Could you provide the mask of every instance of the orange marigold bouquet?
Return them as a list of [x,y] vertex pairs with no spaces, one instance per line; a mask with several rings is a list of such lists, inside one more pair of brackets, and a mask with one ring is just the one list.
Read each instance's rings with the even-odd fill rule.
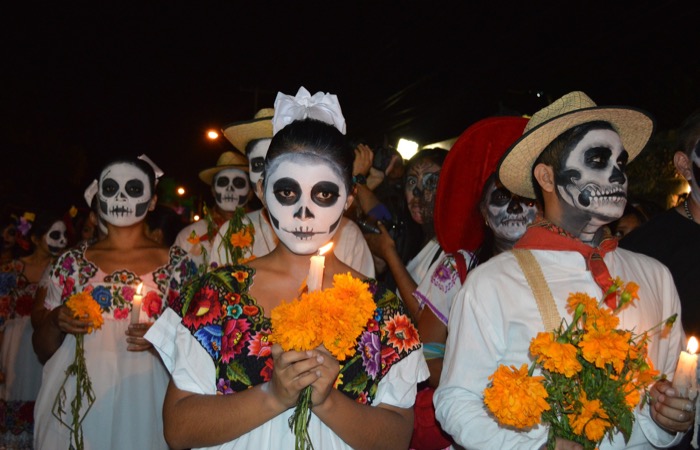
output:
[[[372,317],[376,307],[372,294],[367,283],[353,277],[349,274],[335,274],[333,281],[333,286],[323,290],[303,293],[300,298],[289,302],[283,302],[271,311],[272,332],[271,341],[280,344],[285,351],[303,351],[313,349],[322,345],[336,358],[341,361],[354,354],[358,338]],[[290,419],[289,425],[295,435],[295,450],[313,449],[308,434],[308,425],[310,417],[312,387],[308,386],[300,395],[293,415]]]
[[[56,397],[52,410],[53,415],[65,426],[71,430],[71,438],[70,449],[82,450],[84,446],[82,427],[82,421],[89,411],[95,400],[95,396],[87,368],[84,350],[84,334],[76,334],[75,339],[76,344],[74,361],[66,370],[66,376]],[[101,328],[104,322],[101,307],[88,290],[71,296],[66,303],[73,313],[73,317],[89,321],[88,334]],[[64,421],[66,395],[65,386],[71,376],[75,376],[76,388],[75,395],[70,404],[72,418],[70,423]],[[87,403],[87,408],[81,416],[84,398]]]
[[[581,443],[586,450],[596,448],[606,436],[610,439],[619,431],[628,442],[634,421],[634,409],[642,400],[642,405],[648,400],[650,383],[660,378],[647,356],[647,346],[652,329],[637,335],[630,331],[618,329],[619,321],[618,312],[637,299],[638,286],[632,282],[625,284],[617,277],[604,297],[615,295],[619,301],[614,311],[584,293],[572,293],[567,300],[569,312],[574,315],[570,324],[563,321],[559,328],[551,332],[541,332],[531,341],[530,349],[535,361],[528,367],[525,363],[519,368],[501,365],[490,378],[491,383],[484,392],[484,402],[500,424],[522,429],[529,428],[541,423],[549,426],[547,448],[552,450],[558,437]],[[675,315],[655,327],[671,326],[676,319]],[[532,376],[536,368],[540,370],[541,376]]]

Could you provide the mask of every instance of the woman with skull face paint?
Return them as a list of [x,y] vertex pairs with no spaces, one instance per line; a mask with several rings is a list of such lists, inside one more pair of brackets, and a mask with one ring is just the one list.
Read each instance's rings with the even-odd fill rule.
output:
[[33,249],[29,255],[16,259],[0,268],[0,307],[2,311],[0,330],[0,370],[4,382],[0,387],[0,415],[4,422],[0,424],[0,448],[32,448],[33,423],[32,412],[41,382],[41,365],[32,349],[32,327],[30,321],[32,306],[43,273],[50,264],[67,245],[66,226],[60,215],[45,211],[37,214],[29,233],[29,238]]
[[[45,363],[42,382],[35,408],[35,448],[68,447],[71,441],[70,430],[53,415],[54,402],[62,384],[66,368],[74,361],[75,335],[83,334],[86,364],[96,399],[82,421],[85,449],[167,449],[162,430],[161,407],[169,377],[160,360],[143,336],[181,286],[182,280],[197,270],[180,247],[168,248],[149,239],[145,232],[144,218],[156,203],[156,175],[159,171],[144,155],[138,159],[126,158],[116,159],[104,166],[97,181],[96,192],[99,213],[107,228],[107,236],[93,244],[85,243],[64,253],[51,268],[44,304],[46,311],[36,328],[33,338],[36,352]],[[88,291],[101,307],[104,325],[87,335],[89,321],[74,317],[65,303],[73,294]],[[139,316],[132,313],[134,297],[140,284],[142,300]],[[70,381],[64,385],[67,400],[75,396],[75,385]],[[82,414],[87,406],[84,400]],[[133,324],[132,316],[139,320]]]
[[[310,257],[332,238],[344,211],[352,201],[352,176],[353,152],[340,131],[312,116],[308,119],[293,121],[275,134],[266,158],[263,182],[263,199],[280,242],[271,253],[250,262],[248,266],[236,266],[208,273],[197,294],[181,300],[183,308],[166,311],[147,335],[168,365],[173,376],[164,405],[165,433],[172,448],[260,448],[293,449],[296,441],[288,422],[301,391],[308,386],[312,387],[312,408],[308,431],[314,448],[331,449],[369,448],[407,448],[412,422],[411,410],[418,380],[428,376],[417,335],[398,299],[370,280],[370,288],[378,305],[376,326],[364,332],[375,335],[382,354],[392,356],[381,360],[382,370],[377,371],[361,364],[352,366],[353,356],[349,358],[341,378],[339,362],[322,347],[307,351],[285,351],[277,344],[271,345],[267,338],[270,332],[269,312],[284,300],[297,297],[309,271]],[[331,287],[334,274],[346,273],[365,278],[329,252],[324,261],[323,288]],[[406,322],[404,348],[393,347],[389,340],[396,334],[386,328],[386,324],[397,320]],[[213,348],[209,336],[223,334],[220,348]],[[354,362],[363,360],[359,352]]]
[[444,255],[435,237],[433,214],[435,206],[435,197],[442,164],[448,153],[446,149],[423,149],[409,160],[406,167],[406,177],[404,187],[405,199],[413,224],[417,224],[422,231],[420,239],[402,239],[403,245],[399,247],[383,223],[378,223],[379,234],[366,234],[365,237],[372,252],[386,262],[397,289],[397,294],[403,301],[414,320],[418,320],[421,310],[420,303],[414,296],[415,289],[434,263]]

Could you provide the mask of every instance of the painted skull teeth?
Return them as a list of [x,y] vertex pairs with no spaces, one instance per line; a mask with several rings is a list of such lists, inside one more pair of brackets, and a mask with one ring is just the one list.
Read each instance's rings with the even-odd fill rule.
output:
[[299,239],[302,240],[310,240],[315,235],[320,233],[314,232],[313,227],[306,227],[298,227],[293,230],[283,230],[291,233]]
[[622,186],[617,185],[602,189],[597,186],[586,186],[581,190],[581,195],[591,201],[614,203],[626,201],[626,193]]
[[109,214],[115,216],[119,216],[123,217],[128,215],[133,214],[133,209],[123,206],[114,206],[109,210]]

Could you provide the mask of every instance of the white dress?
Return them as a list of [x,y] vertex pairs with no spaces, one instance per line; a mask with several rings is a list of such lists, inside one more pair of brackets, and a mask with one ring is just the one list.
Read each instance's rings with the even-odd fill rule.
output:
[[[123,449],[167,449],[162,427],[162,405],[169,378],[168,373],[155,351],[128,352],[125,333],[130,323],[131,306],[136,286],[143,281],[143,298],[140,318],[142,322],[155,321],[166,307],[168,299],[177,294],[183,278],[197,269],[178,246],[171,248],[169,262],[152,273],[137,275],[125,270],[107,274],[85,258],[86,245],[63,254],[53,266],[45,306],[52,309],[68,300],[69,295],[92,288],[92,295],[102,308],[104,321],[102,328],[84,336],[85,357],[96,400],[82,423],[86,450]],[[35,449],[69,448],[70,430],[59,423],[52,413],[55,398],[64,380],[65,369],[74,361],[76,337],[68,333],[60,347],[44,366],[43,381],[35,407]],[[66,383],[67,422],[71,421],[70,404],[75,392],[74,378]]]

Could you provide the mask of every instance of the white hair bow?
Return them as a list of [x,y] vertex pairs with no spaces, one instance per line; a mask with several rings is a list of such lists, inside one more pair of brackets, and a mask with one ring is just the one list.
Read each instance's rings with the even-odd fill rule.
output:
[[147,163],[151,166],[154,172],[155,176],[155,183],[157,184],[159,179],[163,176],[164,172],[148,157],[144,154],[141,155],[137,158]]
[[312,97],[307,89],[300,87],[295,97],[278,92],[274,105],[275,112],[272,119],[273,131],[274,135],[287,125],[296,120],[302,120],[308,118],[316,119],[335,126],[342,134],[346,134],[346,125],[337,96],[329,93],[317,92]]
[[84,193],[84,198],[86,201],[89,207],[92,207],[92,201],[98,190],[98,182],[95,178],[85,190]]

